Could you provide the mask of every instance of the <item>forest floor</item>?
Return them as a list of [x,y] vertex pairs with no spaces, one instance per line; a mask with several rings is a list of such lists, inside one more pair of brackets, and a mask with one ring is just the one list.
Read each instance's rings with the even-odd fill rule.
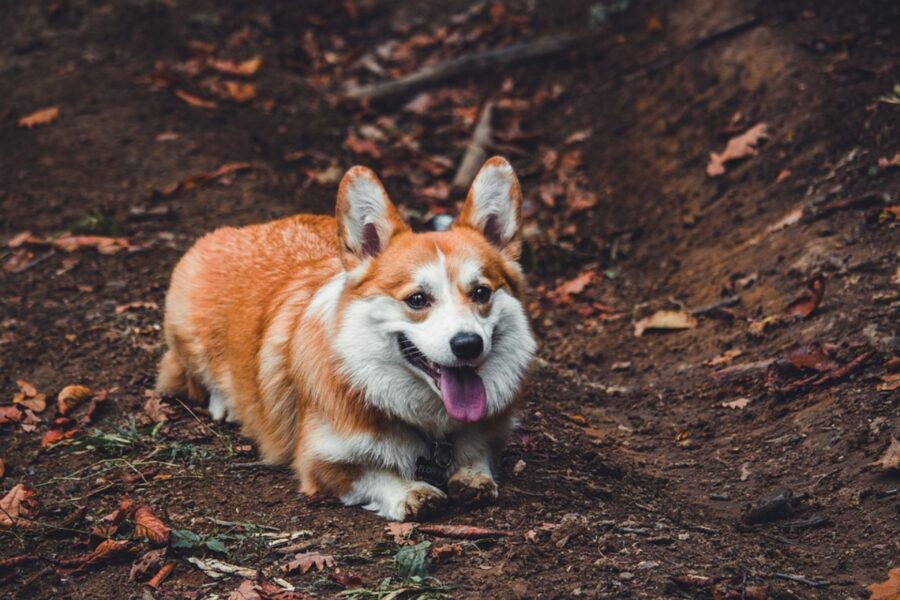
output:
[[[900,519],[900,384],[900,86],[900,5],[895,1],[583,1],[486,3],[347,1],[241,3],[206,0],[12,2],[0,13],[0,266],[0,596],[30,598],[202,598],[405,597],[514,598],[868,598],[899,598]],[[394,527],[364,510],[301,497],[289,469],[258,466],[254,447],[234,426],[214,424],[202,408],[148,395],[163,348],[160,329],[167,278],[180,255],[206,231],[304,212],[331,213],[339,176],[354,163],[373,167],[410,220],[423,228],[435,214],[455,211],[463,195],[449,186],[486,101],[493,103],[491,152],[509,157],[524,189],[528,306],[541,347],[526,389],[522,426],[503,455],[499,499],[493,506],[441,515],[437,524],[471,525],[505,531],[461,541]],[[349,87],[398,78],[436,61],[571,33],[585,38],[561,54],[461,75],[381,102],[347,99]],[[234,575],[216,574],[212,558],[245,568]],[[737,155],[719,170],[711,152]]]

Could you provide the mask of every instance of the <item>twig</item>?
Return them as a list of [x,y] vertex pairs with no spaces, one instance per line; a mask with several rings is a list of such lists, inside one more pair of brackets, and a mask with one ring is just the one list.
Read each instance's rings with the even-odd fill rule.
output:
[[733,295],[688,311],[692,316],[700,316],[715,312],[722,308],[729,307],[739,303],[741,299],[739,295]]
[[206,520],[214,524],[227,527],[247,527],[263,529],[270,531],[280,531],[280,529],[276,527],[265,525],[251,523],[239,522],[223,520],[211,517],[206,517]]
[[429,86],[446,81],[460,75],[468,75],[482,72],[498,66],[510,65],[538,58],[542,58],[563,52],[586,38],[585,36],[562,36],[543,39],[532,42],[511,45],[505,48],[491,49],[466,55],[429,66],[397,80],[351,88],[345,92],[345,96],[351,99],[363,99],[376,100],[408,94]]
[[756,376],[765,373],[775,361],[775,359],[766,359],[759,361],[736,365],[714,372],[713,376],[717,378],[726,380],[737,379]]
[[826,516],[818,515],[806,519],[798,520],[785,523],[780,526],[783,531],[788,531],[814,528],[831,524],[831,519]]
[[472,139],[466,150],[452,183],[452,187],[456,189],[463,189],[472,183],[479,168],[487,157],[487,148],[491,142],[492,131],[491,126],[491,120],[493,105],[492,101],[486,101],[477,124],[474,130]]
[[691,44],[664,56],[640,64],[627,67],[614,76],[607,84],[607,87],[620,79],[630,82],[644,77],[656,71],[682,60],[691,52],[705,48],[722,39],[743,33],[758,26],[762,21],[756,16],[747,16],[700,37]]
[[783,579],[799,583],[812,587],[818,588],[819,587],[827,587],[832,584],[828,581],[817,581],[811,580],[803,576],[783,573],[774,573],[773,576],[780,579]]

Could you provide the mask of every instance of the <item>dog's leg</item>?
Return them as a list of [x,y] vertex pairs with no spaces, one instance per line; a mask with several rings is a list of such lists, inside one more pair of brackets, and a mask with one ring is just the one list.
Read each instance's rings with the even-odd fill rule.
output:
[[448,481],[448,490],[451,499],[464,504],[480,505],[490,503],[498,497],[498,488],[493,476],[491,464],[492,460],[493,449],[489,439],[482,431],[477,430],[466,433],[460,434],[454,440],[454,458],[455,470],[451,475]]
[[396,521],[416,520],[427,517],[437,511],[447,497],[441,490],[424,482],[407,480],[387,470],[370,469],[365,471],[353,482],[350,491],[340,497],[341,501],[346,505],[362,505],[365,509],[373,511],[385,518]]

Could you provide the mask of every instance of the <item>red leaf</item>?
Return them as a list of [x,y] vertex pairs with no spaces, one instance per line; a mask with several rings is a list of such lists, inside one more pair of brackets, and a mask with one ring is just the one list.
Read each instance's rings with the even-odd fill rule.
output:
[[148,506],[144,505],[137,508],[134,514],[135,527],[134,532],[134,537],[146,537],[152,544],[163,545],[169,542],[171,530],[165,523],[153,514],[152,509]]
[[784,312],[784,316],[795,316],[805,320],[820,304],[824,296],[825,290],[825,282],[824,278],[820,276],[816,276],[807,283],[810,293],[805,293],[791,302]]

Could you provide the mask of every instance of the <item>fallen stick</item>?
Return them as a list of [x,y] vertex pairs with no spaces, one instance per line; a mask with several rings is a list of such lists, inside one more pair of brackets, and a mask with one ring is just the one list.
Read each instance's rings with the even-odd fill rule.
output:
[[474,130],[472,140],[468,146],[453,180],[452,187],[456,189],[464,189],[472,183],[479,168],[487,157],[487,148],[490,144],[492,135],[491,120],[493,105],[492,101],[487,101],[482,109],[480,117]]
[[466,55],[429,66],[397,80],[354,87],[345,92],[346,98],[377,100],[411,93],[432,85],[443,82],[463,74],[473,74],[482,72],[498,66],[505,66],[545,57],[563,52],[585,39],[585,36],[563,36],[543,39],[532,42],[511,45],[500,49],[491,49]]
[[729,307],[738,304],[741,299],[739,295],[733,295],[727,297],[700,307],[692,309],[687,312],[694,316],[700,316],[715,312],[722,308]]
[[780,573],[774,573],[773,576],[777,578],[783,579],[799,583],[812,587],[827,587],[832,584],[828,581],[817,581],[811,580],[803,576]]

